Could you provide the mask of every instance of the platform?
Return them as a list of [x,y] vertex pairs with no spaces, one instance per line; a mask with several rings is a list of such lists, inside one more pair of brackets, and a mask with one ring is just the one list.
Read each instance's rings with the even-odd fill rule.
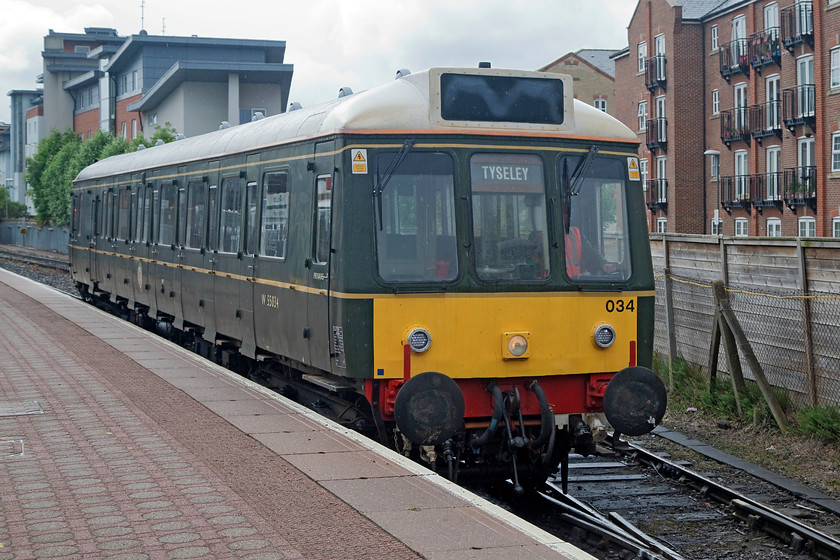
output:
[[287,558],[444,559],[592,559],[588,554],[492,505],[395,453],[190,352],[68,296],[0,269],[0,511],[0,559],[61,558],[167,559],[186,558],[239,558],[258,560]]

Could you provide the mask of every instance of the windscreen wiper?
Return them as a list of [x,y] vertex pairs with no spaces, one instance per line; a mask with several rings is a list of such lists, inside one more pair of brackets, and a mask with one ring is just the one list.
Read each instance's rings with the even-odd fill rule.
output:
[[599,149],[598,146],[591,146],[587,155],[578,165],[574,171],[570,180],[571,184],[569,191],[570,195],[576,195],[579,193],[581,186],[580,182],[582,177],[585,175]]
[[380,228],[380,232],[383,228],[382,215],[382,193],[395,172],[415,143],[415,139],[406,139],[396,156],[385,170],[374,189],[373,195],[377,200],[377,210]]

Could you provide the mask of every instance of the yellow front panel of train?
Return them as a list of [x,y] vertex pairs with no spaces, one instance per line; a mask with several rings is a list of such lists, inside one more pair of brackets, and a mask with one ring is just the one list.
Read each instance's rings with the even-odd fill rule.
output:
[[[392,296],[374,299],[374,365],[377,378],[398,378],[404,375],[404,345],[410,332],[418,327],[427,330],[432,341],[426,351],[410,353],[410,373],[414,375],[427,371],[436,371],[454,378],[484,378],[552,375],[617,371],[629,365],[637,336],[637,300],[635,295],[621,294],[606,296],[602,294],[592,295],[576,293],[468,294],[449,294]],[[605,323],[615,331],[615,342],[607,348],[598,347],[592,339],[596,329]],[[511,347],[515,353],[523,352],[518,359],[510,352]],[[527,349],[518,346],[525,338]]]

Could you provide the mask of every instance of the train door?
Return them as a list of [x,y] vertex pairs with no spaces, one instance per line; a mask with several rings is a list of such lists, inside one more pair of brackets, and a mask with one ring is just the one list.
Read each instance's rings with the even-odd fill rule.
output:
[[315,179],[313,187],[314,202],[312,222],[313,226],[312,241],[310,257],[307,261],[310,269],[310,285],[316,289],[307,296],[307,330],[305,334],[309,339],[310,357],[312,365],[326,371],[331,371],[330,349],[332,340],[329,315],[330,303],[330,290],[333,199],[336,187],[335,158],[335,141],[316,143],[315,152]]
[[240,292],[241,254],[243,201],[245,193],[245,172],[238,171],[234,174],[222,175],[218,200],[219,212],[217,252],[214,257],[215,262],[214,287],[215,321],[218,335],[238,341],[242,340],[241,330]]
[[133,279],[135,283],[135,302],[149,308],[156,307],[155,298],[150,279],[150,263],[152,247],[153,203],[155,196],[154,184],[145,182],[145,178],[141,176],[138,191],[138,203],[135,224],[134,245],[135,267]]
[[181,262],[183,267],[179,269],[180,275],[183,320],[191,324],[203,326],[202,308],[208,285],[212,291],[211,276],[204,273],[206,254],[205,247],[207,232],[207,175],[201,174],[188,177],[184,189],[185,194],[184,203],[180,210],[179,231],[181,250]]
[[153,250],[155,256],[149,266],[155,292],[158,312],[173,318],[179,314],[176,305],[175,267],[178,263],[176,242],[178,186],[176,182],[171,180],[160,181],[158,208],[155,209],[155,215],[160,217],[157,224],[157,242]]
[[201,324],[204,328],[203,339],[215,344],[217,330],[215,312],[215,282],[216,264],[218,256],[219,206],[219,162],[215,161],[208,164],[207,175],[207,233],[203,248],[203,269],[209,274],[202,280],[201,295],[198,304],[201,316]]
[[172,302],[172,312],[175,328],[183,329],[183,291],[182,286],[183,266],[185,255],[185,239],[186,231],[185,226],[187,206],[187,193],[186,182],[183,178],[186,173],[186,167],[182,166],[178,168],[178,179],[173,181],[176,201],[175,210],[175,228],[174,243],[170,246],[172,253],[170,262],[171,278],[170,290]]
[[120,185],[114,189],[114,217],[112,251],[113,256],[111,270],[113,285],[113,290],[111,294],[111,301],[114,302],[118,296],[133,303],[133,292],[130,285],[131,263],[130,259],[131,254],[129,242],[131,237],[131,203],[132,193],[130,183],[125,185]]
[[254,284],[258,274],[257,243],[258,239],[259,187],[259,168],[260,154],[247,155],[246,167],[245,202],[243,215],[244,221],[243,239],[240,277],[244,280],[239,283],[239,309],[241,325],[241,352],[246,356],[254,358],[256,353],[254,310]]
[[103,196],[102,211],[103,215],[101,221],[103,227],[98,244],[97,273],[100,291],[104,291],[113,297],[114,291],[114,283],[112,269],[112,262],[114,258],[115,239],[113,229],[114,205],[115,195],[113,188],[109,187],[105,189]]
[[133,174],[131,178],[129,190],[130,196],[128,214],[126,243],[128,256],[125,263],[126,286],[129,309],[134,309],[138,295],[138,291],[143,287],[139,285],[137,275],[139,238],[138,233],[141,229],[143,193],[143,174]]

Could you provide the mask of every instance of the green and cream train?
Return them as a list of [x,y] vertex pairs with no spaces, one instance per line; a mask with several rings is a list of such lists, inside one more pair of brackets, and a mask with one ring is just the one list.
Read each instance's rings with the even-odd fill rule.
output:
[[395,81],[309,109],[293,105],[287,113],[103,160],[84,169],[74,181],[71,244],[72,275],[83,296],[141,323],[162,326],[201,353],[258,379],[346,424],[378,435],[380,439],[452,477],[513,478],[522,485],[543,479],[574,449],[591,451],[590,420],[603,411],[617,432],[637,435],[651,430],[664,416],[665,389],[651,370],[654,312],[654,284],[635,134],[609,115],[574,99],[570,76],[513,70],[435,68],[412,74],[402,70]]

